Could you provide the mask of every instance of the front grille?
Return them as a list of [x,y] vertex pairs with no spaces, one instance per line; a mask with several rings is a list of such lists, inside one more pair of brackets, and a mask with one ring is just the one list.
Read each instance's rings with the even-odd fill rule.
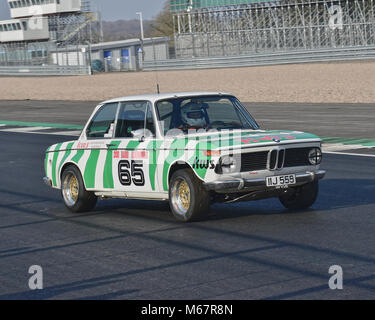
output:
[[308,155],[311,148],[295,148],[287,149],[281,148],[279,149],[274,149],[269,151],[246,153],[241,154],[241,172],[247,172],[270,169],[271,170],[279,170],[283,168],[305,166],[309,166],[311,165],[308,158]]
[[311,148],[294,148],[292,149],[286,149],[284,167],[292,167],[305,166],[309,166],[311,165],[308,158],[309,150],[310,152]]
[[241,154],[241,172],[249,171],[262,170],[266,170],[267,168],[267,163],[269,151],[265,151],[263,152],[245,153]]

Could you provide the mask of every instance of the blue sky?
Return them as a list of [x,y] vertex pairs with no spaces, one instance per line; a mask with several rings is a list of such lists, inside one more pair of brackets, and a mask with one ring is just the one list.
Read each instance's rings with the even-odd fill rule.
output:
[[[103,17],[103,20],[110,21],[122,19],[137,19],[136,12],[138,11],[142,11],[145,19],[149,19],[157,15],[161,10],[166,0],[99,0],[92,0],[92,4],[93,6],[97,5],[102,13]],[[0,0],[0,19],[9,19],[9,11],[8,7],[7,0]]]

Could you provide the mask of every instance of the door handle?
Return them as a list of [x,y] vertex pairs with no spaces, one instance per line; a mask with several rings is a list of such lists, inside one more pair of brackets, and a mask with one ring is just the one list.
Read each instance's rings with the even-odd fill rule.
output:
[[106,144],[106,145],[108,149],[114,147],[116,147],[116,145],[114,144]]

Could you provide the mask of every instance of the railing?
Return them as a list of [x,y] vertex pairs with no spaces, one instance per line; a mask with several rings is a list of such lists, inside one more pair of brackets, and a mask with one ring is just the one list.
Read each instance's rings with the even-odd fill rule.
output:
[[375,46],[370,46],[366,47],[340,48],[312,50],[293,51],[274,53],[261,53],[257,54],[217,57],[192,58],[188,59],[174,59],[158,61],[149,61],[143,63],[143,70],[147,71],[162,70],[204,69],[215,68],[225,68],[238,67],[257,66],[287,64],[305,63],[316,62],[347,61],[375,59]]
[[82,75],[89,75],[91,72],[90,67],[86,66],[58,66],[51,65],[47,66],[0,66],[0,76],[59,76]]

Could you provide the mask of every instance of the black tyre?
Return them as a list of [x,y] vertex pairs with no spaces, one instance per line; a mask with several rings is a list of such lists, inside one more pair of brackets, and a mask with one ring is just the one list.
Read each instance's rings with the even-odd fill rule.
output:
[[319,188],[319,184],[316,180],[316,182],[309,183],[300,187],[296,188],[294,193],[290,195],[280,196],[280,201],[285,208],[292,210],[301,210],[306,209],[312,206],[315,202],[318,196]]
[[169,184],[169,197],[170,207],[174,217],[180,221],[189,222],[202,220],[207,217],[210,205],[210,197],[208,192],[206,191],[201,182],[190,169],[183,169],[175,172],[172,177]]
[[70,211],[74,213],[87,212],[93,210],[95,207],[97,202],[97,198],[94,193],[86,191],[81,174],[77,167],[73,166],[68,166],[64,171],[62,175],[61,184],[61,192],[63,200],[65,205]]

